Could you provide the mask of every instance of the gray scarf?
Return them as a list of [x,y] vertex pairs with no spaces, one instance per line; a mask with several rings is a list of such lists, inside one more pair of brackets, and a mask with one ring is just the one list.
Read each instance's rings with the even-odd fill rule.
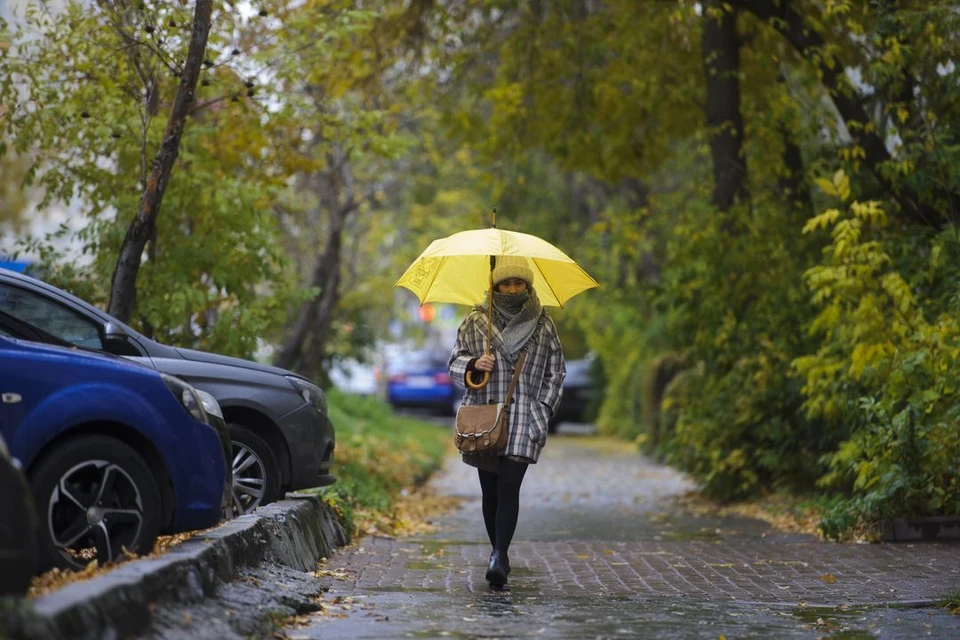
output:
[[[511,361],[515,361],[518,353],[532,336],[538,324],[542,309],[534,289],[530,286],[526,291],[516,294],[505,294],[493,291],[493,321],[492,340]],[[476,307],[486,315],[489,306],[489,297],[482,307]]]

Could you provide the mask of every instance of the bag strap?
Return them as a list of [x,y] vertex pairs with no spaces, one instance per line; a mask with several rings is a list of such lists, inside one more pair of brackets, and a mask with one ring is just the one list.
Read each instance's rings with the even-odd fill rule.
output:
[[504,407],[509,405],[515,388],[522,370],[527,353],[527,350],[522,350],[516,366],[504,400]]

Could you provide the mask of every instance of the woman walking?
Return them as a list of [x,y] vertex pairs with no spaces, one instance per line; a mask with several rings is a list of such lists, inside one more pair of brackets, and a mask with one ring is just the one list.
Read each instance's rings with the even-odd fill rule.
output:
[[[464,406],[503,402],[522,351],[526,353],[509,412],[509,436],[506,447],[497,454],[462,454],[463,463],[477,467],[482,495],[482,510],[486,531],[493,548],[485,577],[492,588],[503,589],[510,571],[508,552],[518,520],[520,488],[528,466],[537,462],[547,437],[549,420],[559,405],[566,370],[561,346],[554,323],[541,306],[532,285],[534,275],[526,258],[511,256],[497,257],[493,273],[493,310],[490,354],[485,354],[489,300],[473,308],[460,326],[448,365],[451,377],[460,386],[465,388]],[[474,389],[466,385],[466,375],[478,377],[488,371],[491,380],[484,388]]]

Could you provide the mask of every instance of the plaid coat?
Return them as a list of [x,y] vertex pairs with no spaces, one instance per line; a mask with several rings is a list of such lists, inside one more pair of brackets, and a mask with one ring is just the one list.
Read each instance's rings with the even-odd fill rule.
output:
[[[554,323],[543,310],[538,326],[524,347],[528,352],[514,395],[509,414],[510,425],[508,445],[499,455],[527,458],[527,462],[536,463],[547,438],[549,420],[559,407],[566,370],[561,346]],[[492,348],[496,360],[489,382],[484,388],[477,390],[466,387],[465,376],[469,362],[484,354],[487,334],[487,315],[478,309],[473,309],[460,326],[448,365],[451,377],[456,384],[464,389],[463,405],[471,405],[502,402],[505,396],[513,374],[513,361],[507,356],[495,333]],[[488,467],[476,458],[488,456],[464,455],[464,461],[475,466]]]

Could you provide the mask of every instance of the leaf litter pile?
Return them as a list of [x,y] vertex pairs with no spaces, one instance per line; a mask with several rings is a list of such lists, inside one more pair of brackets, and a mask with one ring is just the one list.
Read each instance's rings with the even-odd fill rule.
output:
[[373,510],[358,510],[356,516],[358,529],[362,534],[401,537],[433,532],[436,528],[432,520],[434,516],[458,507],[463,499],[458,497],[439,495],[428,487],[422,487],[413,491],[403,490],[391,511],[385,512]]
[[[81,570],[74,571],[55,568],[34,577],[28,590],[27,597],[33,599],[41,597],[73,583],[91,579],[109,573],[121,563],[110,563],[100,566],[97,560],[93,559]],[[152,552],[146,556],[138,556],[125,550],[127,559],[134,559],[139,557],[154,558],[164,554],[170,549],[195,536],[213,529],[205,529],[158,537]]]
[[752,501],[721,505],[691,491],[676,499],[676,503],[694,515],[717,517],[739,516],[764,521],[777,531],[809,534],[822,539],[822,534],[819,529],[820,515],[814,508],[801,507],[792,499],[787,496],[775,494]]

